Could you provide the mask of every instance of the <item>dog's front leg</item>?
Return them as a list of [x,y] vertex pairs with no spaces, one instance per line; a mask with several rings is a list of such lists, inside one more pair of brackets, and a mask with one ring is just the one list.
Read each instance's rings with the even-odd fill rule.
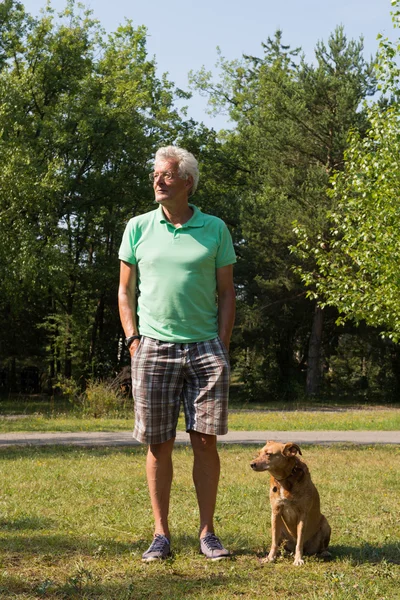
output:
[[297,536],[295,552],[295,556],[293,564],[297,566],[300,566],[304,564],[303,555],[304,535],[305,519],[306,517],[303,513],[299,518],[297,526]]
[[277,556],[279,545],[281,538],[282,527],[283,525],[281,516],[280,511],[274,511],[273,509],[271,516],[271,534],[272,538],[271,547],[268,555],[263,560],[263,562],[273,562]]

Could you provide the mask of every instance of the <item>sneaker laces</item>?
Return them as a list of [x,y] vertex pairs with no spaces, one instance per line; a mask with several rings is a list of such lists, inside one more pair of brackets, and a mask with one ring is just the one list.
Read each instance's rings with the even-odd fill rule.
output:
[[207,547],[210,551],[217,550],[222,550],[224,549],[218,537],[213,533],[208,533],[203,539],[202,537],[202,541]]
[[165,543],[170,543],[167,537],[161,534],[156,534],[149,548],[148,552],[153,552],[162,551],[164,547]]

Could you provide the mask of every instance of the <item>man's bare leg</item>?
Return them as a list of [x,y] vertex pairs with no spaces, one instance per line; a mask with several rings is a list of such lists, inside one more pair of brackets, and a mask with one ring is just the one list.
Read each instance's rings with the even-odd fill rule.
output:
[[168,522],[170,495],[173,474],[172,453],[175,437],[163,443],[150,445],[148,449],[146,464],[146,473],[155,525],[155,534],[163,534],[170,540],[170,534]]
[[194,455],[193,476],[199,508],[200,516],[200,538],[204,537],[208,532],[214,533],[214,525],[213,521],[216,502],[220,471],[220,462],[217,447],[217,440],[216,436],[199,433],[200,432],[190,431],[190,436]]

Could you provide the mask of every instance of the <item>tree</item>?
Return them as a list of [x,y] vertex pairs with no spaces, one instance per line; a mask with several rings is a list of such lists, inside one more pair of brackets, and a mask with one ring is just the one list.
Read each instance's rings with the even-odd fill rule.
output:
[[242,61],[227,62],[221,59],[222,77],[217,85],[204,70],[192,78],[203,93],[208,93],[215,111],[222,106],[236,124],[235,130],[224,135],[224,151],[236,165],[236,174],[231,180],[231,189],[240,199],[240,242],[238,248],[242,259],[237,269],[241,291],[239,307],[240,323],[247,350],[241,358],[253,391],[258,387],[264,396],[268,382],[280,395],[296,385],[297,374],[308,363],[308,392],[316,393],[321,360],[322,312],[306,300],[304,284],[293,273],[293,259],[288,248],[294,240],[292,222],[296,217],[302,218],[310,237],[326,225],[326,211],[331,202],[326,192],[331,174],[342,167],[347,136],[350,126],[366,130],[366,114],[359,110],[360,102],[375,90],[372,64],[364,61],[362,41],[348,41],[340,26],[330,37],[327,44],[319,43],[316,48],[316,65],[309,65],[299,52],[283,44],[281,31],[263,45],[264,57],[244,57]]
[[173,84],[165,78],[157,79],[155,62],[147,57],[145,27],[134,28],[129,21],[107,38],[88,10],[76,9],[74,0],[70,0],[57,20],[49,5],[38,20],[26,14],[21,3],[9,0],[1,5],[0,108],[0,155],[3,166],[0,175],[0,290],[1,358],[32,359],[50,364],[50,375],[81,376],[112,373],[123,356],[122,336],[116,304],[118,273],[117,250],[127,218],[152,207],[152,192],[147,177],[149,163],[156,147],[177,138],[184,124],[173,105],[176,94]]
[[[309,295],[318,299],[322,304],[336,307],[340,312],[339,321],[352,320],[358,323],[363,321],[382,330],[382,334],[396,342],[400,341],[400,310],[398,301],[400,289],[399,267],[400,251],[400,205],[398,197],[400,173],[394,161],[400,150],[400,120],[398,51],[399,45],[381,38],[378,62],[379,88],[389,95],[389,102],[376,101],[367,109],[370,126],[366,136],[362,137],[356,130],[352,132],[346,153],[344,170],[333,175],[331,197],[335,208],[328,215],[331,221],[331,228],[318,236],[318,243],[314,244],[300,227],[296,229],[300,239],[298,246],[304,258],[313,257],[316,267],[313,271],[301,270],[304,282],[310,287]],[[393,1],[394,10],[392,14],[394,25],[398,28],[399,2]]]
[[331,196],[336,207],[330,214],[331,227],[327,235],[319,234],[319,244],[314,245],[299,227],[296,231],[301,236],[299,247],[304,257],[314,256],[316,269],[312,271],[302,271],[303,280],[311,288],[308,295],[319,298],[320,304],[335,306],[341,313],[339,320],[353,319],[357,322],[364,321],[372,326],[381,328],[385,335],[397,342],[400,338],[400,310],[398,301],[400,289],[399,269],[400,251],[400,206],[398,196],[400,173],[393,163],[393,158],[400,150],[400,108],[397,103],[383,110],[378,104],[369,109],[370,128],[365,138],[353,131],[350,141],[350,146],[345,155],[345,170],[333,176]]

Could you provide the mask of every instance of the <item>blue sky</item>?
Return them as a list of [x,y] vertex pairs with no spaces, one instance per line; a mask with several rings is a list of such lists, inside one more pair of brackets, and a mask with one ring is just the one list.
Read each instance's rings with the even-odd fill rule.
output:
[[[216,46],[220,47],[223,56],[229,60],[239,58],[243,53],[262,56],[261,44],[279,28],[283,31],[283,41],[293,47],[301,46],[310,62],[313,57],[313,50],[318,40],[326,40],[337,25],[342,24],[348,37],[357,39],[363,34],[366,58],[377,51],[376,37],[379,32],[394,38],[390,15],[391,5],[390,0],[302,0],[230,0],[202,0],[196,3],[171,0],[167,2],[159,0],[84,0],[83,4],[93,10],[93,14],[107,31],[112,31],[127,18],[132,20],[135,26],[146,25],[148,32],[148,51],[150,56],[155,56],[160,74],[168,71],[170,80],[183,89],[188,89],[188,73],[192,68],[195,72],[204,65],[207,70],[214,70],[217,59]],[[228,123],[223,117],[212,118],[206,114],[206,100],[196,93],[188,103],[190,116],[199,121],[204,121],[208,126],[219,129]],[[22,0],[27,11],[36,16],[45,4],[45,0]],[[65,8],[66,0],[52,0],[51,4],[57,11]]]

